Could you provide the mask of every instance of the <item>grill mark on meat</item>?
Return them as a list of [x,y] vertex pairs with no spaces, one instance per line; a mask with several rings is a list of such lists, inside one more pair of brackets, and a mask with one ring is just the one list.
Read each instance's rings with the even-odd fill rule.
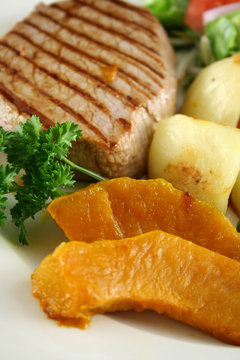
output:
[[107,27],[92,20],[86,18],[86,17],[76,14],[74,14],[70,11],[65,9],[59,4],[53,4],[49,6],[52,8],[54,8],[63,12],[70,18],[70,17],[78,19],[84,22],[93,26],[109,33],[114,34],[118,37],[124,40],[125,40],[142,51],[156,61],[162,65],[163,65],[161,60],[159,57],[159,52],[152,48],[141,42],[131,38],[120,32],[112,28]]
[[84,2],[80,0],[72,0],[82,5],[87,7],[92,8],[97,11],[101,14],[111,17],[113,19],[120,21],[124,24],[132,25],[140,31],[145,32],[151,39],[155,38],[156,40],[157,36],[156,33],[154,31],[147,27],[134,21],[129,20],[111,13],[106,10],[100,9],[100,8],[96,6],[95,2],[90,4]]
[[[139,106],[139,102],[138,102],[133,98],[125,94],[119,90],[117,90],[109,84],[105,82],[99,77],[89,73],[86,70],[75,64],[70,62],[61,56],[56,55],[40,46],[27,36],[15,30],[10,32],[21,37],[43,52],[51,56],[57,60],[61,59],[61,62],[73,69],[75,71],[79,72],[86,77],[91,79],[92,81],[96,83],[102,88],[110,93],[116,98],[126,105],[131,109],[134,109]],[[32,27],[42,33],[48,36],[55,41],[69,49],[79,55],[80,54],[88,58],[92,57],[84,53],[79,49],[71,45],[64,41],[60,40],[56,38],[50,33],[42,29],[36,25],[26,20],[22,22]]]
[[[25,21],[17,23],[13,29],[13,33],[7,33],[0,41],[0,59],[6,66],[0,65],[0,93],[2,98],[1,105],[3,111],[2,124],[8,128],[15,128],[19,115],[25,119],[35,113],[42,121],[44,114],[46,123],[50,121],[54,124],[58,121],[74,121],[79,124],[84,132],[82,141],[75,143],[69,158],[82,166],[89,165],[90,169],[109,177],[127,176],[140,177],[144,171],[145,159],[155,127],[154,121],[170,115],[174,109],[174,101],[176,87],[173,52],[163,28],[147,10],[144,14],[137,8],[129,5],[117,0],[101,0],[79,0],[80,3],[90,4],[90,8],[83,8],[74,0],[67,0],[58,4],[74,14],[74,6],[78,15],[121,33],[158,51],[163,66],[132,44],[112,34],[69,16],[63,12],[43,4],[38,5],[38,9],[54,18],[50,20],[35,11],[30,13]],[[56,75],[67,83],[75,86],[109,109],[114,121],[93,106],[91,102],[85,99],[64,83],[55,78]],[[80,121],[65,108],[59,105],[59,101],[84,117],[87,122],[92,123],[105,136],[105,142],[84,123]],[[138,28],[123,21],[133,21],[150,29],[154,34],[153,39],[142,30],[138,33]],[[138,58],[164,74],[164,80],[138,61]],[[110,12],[124,20],[118,21],[110,17]],[[1,41],[6,43],[19,53],[1,45]],[[127,57],[128,54],[135,56],[136,60]],[[131,86],[131,81],[135,82],[136,90]],[[103,15],[100,11],[109,13],[109,17]],[[146,95],[140,92],[141,85]],[[124,98],[119,95],[118,89],[123,94]],[[154,91],[156,96],[152,96],[150,91]],[[130,77],[132,73],[137,82]],[[93,7],[99,7],[99,13]],[[123,69],[126,80],[123,80]],[[134,100],[139,106],[134,105]],[[89,41],[88,36],[93,38]],[[107,88],[108,83],[111,87]]]
[[53,122],[39,111],[28,104],[23,100],[19,98],[16,94],[12,92],[1,83],[0,84],[0,94],[1,94],[11,103],[16,106],[19,112],[23,112],[29,114],[30,116],[35,115],[37,115],[40,119],[42,124],[47,128],[55,125],[54,122]]
[[[104,65],[105,66],[111,66],[112,64],[98,57],[95,57],[68,43],[55,37],[50,33],[34,24],[26,20],[22,23],[28,24],[26,25],[33,27],[41,33],[43,33],[62,45],[74,52],[81,55],[83,57],[100,66]],[[138,78],[134,75],[128,72],[126,72],[122,69],[118,68],[118,72],[120,77],[125,81],[130,84],[135,90],[145,95],[145,96],[149,96],[149,91],[153,95],[158,94],[154,90],[149,88],[147,91],[145,90],[146,84],[144,83]],[[105,84],[99,77],[95,77],[109,88],[117,93],[116,96],[120,95],[126,98],[125,94],[117,90],[110,85]],[[31,43],[46,53],[48,51],[44,49],[37,44],[33,42]],[[132,98],[128,98],[132,103],[137,106],[140,104]],[[68,61],[69,66],[76,66]],[[64,61],[64,60],[61,56],[61,60]],[[52,53],[48,52],[50,54],[55,55]],[[20,34],[22,33],[18,33],[16,30],[16,33]],[[79,69],[85,70],[79,67]]]
[[155,116],[152,115],[149,111],[147,107],[143,105],[142,107],[143,107],[148,114],[149,117],[151,117],[152,121],[157,124],[158,122],[158,121]]
[[80,33],[69,26],[55,19],[51,16],[37,9],[37,11],[36,11],[40,16],[44,17],[49,20],[58,25],[62,28],[66,29],[70,32],[78,36],[86,39],[89,41],[94,43],[108,51],[113,51],[119,54],[126,61],[128,61],[143,71],[140,66],[142,65],[145,69],[150,71],[150,73],[146,71],[143,72],[150,77],[161,86],[162,86],[161,82],[160,82],[159,78],[164,79],[164,74],[161,72],[155,69],[143,60],[141,60],[114,47],[103,43],[94,39],[91,37],[85,34]]
[[25,59],[41,71],[43,72],[54,79],[63,84],[67,87],[71,89],[76,93],[90,102],[95,106],[99,108],[99,110],[106,114],[112,121],[114,119],[113,118],[109,110],[104,104],[97,102],[97,100],[87,93],[86,93],[81,89],[75,85],[70,83],[59,77],[59,75],[55,73],[53,73],[42,67],[37,64],[30,58],[26,56],[26,54],[22,55],[21,52],[10,45],[5,41],[0,41],[0,45],[1,45],[9,49],[14,52],[17,56],[22,57]]
[[[103,88],[119,99],[129,107],[134,109],[140,104],[132,97],[128,96],[124,93],[103,81],[101,78],[95,75],[91,74],[84,69],[77,65],[70,62],[61,56],[60,57],[62,62],[76,71],[78,71],[89,78],[96,82]],[[32,23],[27,20],[24,20],[23,23],[46,35],[63,46],[67,48],[71,51],[88,59],[94,63],[109,66],[107,65],[112,65],[97,57],[96,58],[82,51],[78,48],[73,46],[66,42],[55,37],[47,31],[42,29],[37,25]],[[123,70],[119,69],[122,74],[119,76],[125,81],[130,84],[135,90],[141,93],[146,96],[148,96],[147,92],[144,89],[145,85],[138,79],[133,75],[124,72]],[[14,30],[10,33],[14,33],[17,35],[22,37],[40,50],[50,55],[59,61],[59,57],[52,53],[48,51],[35,42],[27,36],[18,31]],[[147,90],[153,95],[157,95],[155,91],[151,89]],[[137,87],[129,78],[129,77],[133,79],[141,88]]]
[[132,127],[132,123],[123,118],[118,118],[118,121],[125,131],[130,131]]
[[[41,28],[37,25],[25,19],[22,23],[32,27],[41,32],[45,34],[61,44],[68,48],[72,51],[80,54],[84,57],[92,61],[99,62],[105,65],[110,65],[112,64],[96,56],[95,58],[92,54],[85,53],[78,48],[66,42],[55,37],[49,32]],[[149,96],[149,91],[153,96],[157,95],[157,92],[149,87],[149,84],[142,82],[140,78],[130,73],[123,70],[123,69],[119,68],[118,72],[122,74],[118,75],[124,79],[128,83],[130,83],[133,88],[146,96]],[[159,81],[154,77],[147,73],[137,66],[141,71],[142,71],[156,83],[159,87],[163,87],[160,81]],[[129,101],[131,99],[133,104],[138,105],[138,103],[134,102],[133,97],[128,97]],[[127,96],[119,91],[117,92],[125,98]],[[109,85],[109,86],[114,92],[116,89]],[[148,94],[145,89],[148,86]],[[99,78],[98,78],[101,82],[103,81]],[[70,29],[69,32],[73,33]],[[81,37],[78,33],[77,36]],[[131,79],[134,81],[132,83]],[[136,84],[139,86],[137,88]],[[135,62],[133,65],[135,66]]]
[[[91,79],[95,83],[102,88],[107,91],[122,102],[131,109],[135,109],[139,104],[137,101],[121,92],[121,91],[117,90],[110,85],[105,83],[102,79],[94,75],[89,73],[77,65],[72,63],[60,56],[58,56],[51,52],[45,49],[36,43],[31,39],[24,34],[18,31],[14,30],[8,34],[14,34],[20,37],[34,46],[39,50],[47,54],[57,60],[61,59],[61,62],[73,70],[79,72],[84,76]],[[42,30],[36,26],[26,21],[23,22],[28,25],[47,35],[59,43],[60,43],[76,53],[80,52],[66,43],[56,39],[47,32]]]
[[[111,45],[108,45],[104,43],[99,40],[97,40],[84,33],[79,32],[75,29],[70,26],[67,25],[63,22],[58,20],[51,15],[47,14],[43,11],[39,9],[35,11],[41,15],[41,16],[46,17],[50,20],[59,25],[78,35],[79,36],[85,37],[86,39],[111,50],[112,51],[113,50],[117,52],[123,56],[129,58],[138,62],[160,77],[160,78],[164,78],[164,75],[162,73],[151,66],[145,61],[144,60],[140,60],[139,58],[129,54],[129,53],[121,50]],[[78,16],[73,15],[65,10],[59,7],[59,10],[66,13],[68,17],[77,18],[78,20]],[[160,58],[157,59],[149,54],[150,53],[145,52],[145,54],[151,57],[156,61],[161,64],[163,68],[163,64]],[[92,25],[94,26],[98,26],[101,30],[105,30],[102,26],[93,22]],[[90,23],[91,22],[84,18],[82,18],[82,20],[90,24]],[[131,39],[127,38],[127,39],[129,43]]]
[[15,69],[12,68],[6,63],[2,60],[0,60],[0,65],[1,65],[6,68],[6,70],[14,75],[15,75],[22,81],[28,84],[36,90],[41,94],[46,97],[52,102],[62,109],[63,110],[73,116],[77,121],[79,124],[79,122],[84,124],[102,140],[109,149],[110,145],[108,139],[102,133],[99,129],[90,123],[80,114],[76,112],[71,108],[65,104],[64,104],[59,100],[55,98],[44,90],[40,88],[33,84],[30,80],[26,78],[22,75]]

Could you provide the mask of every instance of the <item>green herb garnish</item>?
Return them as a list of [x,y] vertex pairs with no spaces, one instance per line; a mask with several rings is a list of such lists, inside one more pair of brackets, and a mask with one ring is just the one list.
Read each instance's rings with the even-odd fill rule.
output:
[[[104,180],[106,179],[71,162],[67,158],[71,144],[82,136],[79,126],[73,122],[57,123],[55,127],[51,127],[47,130],[41,130],[42,126],[38,117],[33,116],[25,122],[27,123],[20,123],[15,131],[6,131],[0,126],[0,150],[7,154],[8,165],[0,165],[0,226],[5,223],[6,217],[4,213],[7,203],[7,199],[6,195],[10,193],[15,193],[16,205],[11,209],[12,221],[20,229],[19,242],[24,245],[28,245],[26,230],[24,223],[27,218],[34,218],[36,213],[45,207],[48,201],[62,195],[65,187],[73,186],[75,182],[73,178],[74,174],[72,170],[77,170],[98,180]],[[20,186],[14,179],[22,169],[24,170],[21,179],[22,183]]]

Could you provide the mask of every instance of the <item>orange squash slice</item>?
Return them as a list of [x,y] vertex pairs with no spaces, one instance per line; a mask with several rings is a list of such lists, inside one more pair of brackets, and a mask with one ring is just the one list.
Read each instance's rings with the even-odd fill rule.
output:
[[159,231],[154,231],[149,233],[130,238],[117,241],[111,240],[100,241],[89,244],[82,242],[70,242],[61,244],[52,254],[46,257],[32,275],[33,295],[38,298],[44,311],[52,318],[57,319],[64,323],[84,327],[88,325],[93,315],[99,313],[128,310],[132,309],[139,311],[146,309],[151,309],[201,329],[226,342],[240,345],[240,263],[234,260],[175,236]]
[[146,180],[136,180],[128,178],[119,178],[98,183],[70,194],[58,198],[52,201],[47,210],[57,224],[64,232],[69,240],[92,242],[97,240],[112,239],[119,239],[134,236],[154,230],[161,230],[185,239],[234,259],[240,260],[240,235],[225,216],[219,211],[208,204],[194,198],[190,195],[174,188],[171,184],[162,179]]

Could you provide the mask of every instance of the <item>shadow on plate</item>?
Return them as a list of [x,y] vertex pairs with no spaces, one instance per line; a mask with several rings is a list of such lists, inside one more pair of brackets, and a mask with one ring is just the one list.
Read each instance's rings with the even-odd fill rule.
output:
[[122,323],[130,327],[133,327],[146,332],[159,336],[169,338],[183,342],[192,343],[207,346],[205,345],[217,346],[217,347],[221,346],[225,347],[230,345],[221,342],[215,338],[199,330],[197,330],[192,327],[175,320],[169,318],[163,315],[160,315],[153,311],[144,311],[140,313],[137,313],[133,311],[128,312],[118,312],[106,315],[113,320]]
[[[30,266],[32,270],[40,263],[43,258],[49,254],[62,242],[67,240],[64,234],[50,217],[45,209],[36,214],[35,219],[28,219],[25,223],[27,231],[27,239],[30,246],[23,246],[18,242],[19,231],[11,221],[10,209],[14,206],[15,200],[13,196],[9,194],[8,199],[8,206],[4,213],[6,214],[7,218],[6,224],[0,227],[0,234],[12,247],[21,258]],[[78,181],[73,188],[65,190],[68,191],[75,191],[89,185],[89,183],[85,181]]]
[[[29,245],[25,246],[21,245],[18,240],[19,234],[18,230],[10,220],[9,209],[6,212],[7,220],[5,224],[0,228],[0,235],[8,242],[11,247],[17,254],[32,270],[36,268],[45,256],[51,253],[61,242],[66,241],[66,238],[64,234],[53,221],[45,210],[41,211],[36,215],[34,220],[30,219],[25,222],[26,227],[27,231],[27,238]],[[9,204],[10,209],[13,201],[14,200],[10,199]]]

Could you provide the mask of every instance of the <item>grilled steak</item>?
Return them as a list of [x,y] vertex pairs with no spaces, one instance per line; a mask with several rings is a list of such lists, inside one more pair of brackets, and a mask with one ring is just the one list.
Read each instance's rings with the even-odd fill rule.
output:
[[84,135],[73,147],[70,156],[75,162],[108,177],[127,176],[137,177],[143,174],[146,168],[148,148],[157,122],[162,118],[171,115],[175,109],[176,83],[174,54],[164,29],[147,9],[131,5],[119,0],[69,0],[48,5],[40,4],[29,16],[19,23],[6,35],[0,40],[0,125],[7,129],[14,129],[19,121],[23,121],[33,114],[38,115],[45,127],[52,126],[57,122],[72,121],[79,123]]

